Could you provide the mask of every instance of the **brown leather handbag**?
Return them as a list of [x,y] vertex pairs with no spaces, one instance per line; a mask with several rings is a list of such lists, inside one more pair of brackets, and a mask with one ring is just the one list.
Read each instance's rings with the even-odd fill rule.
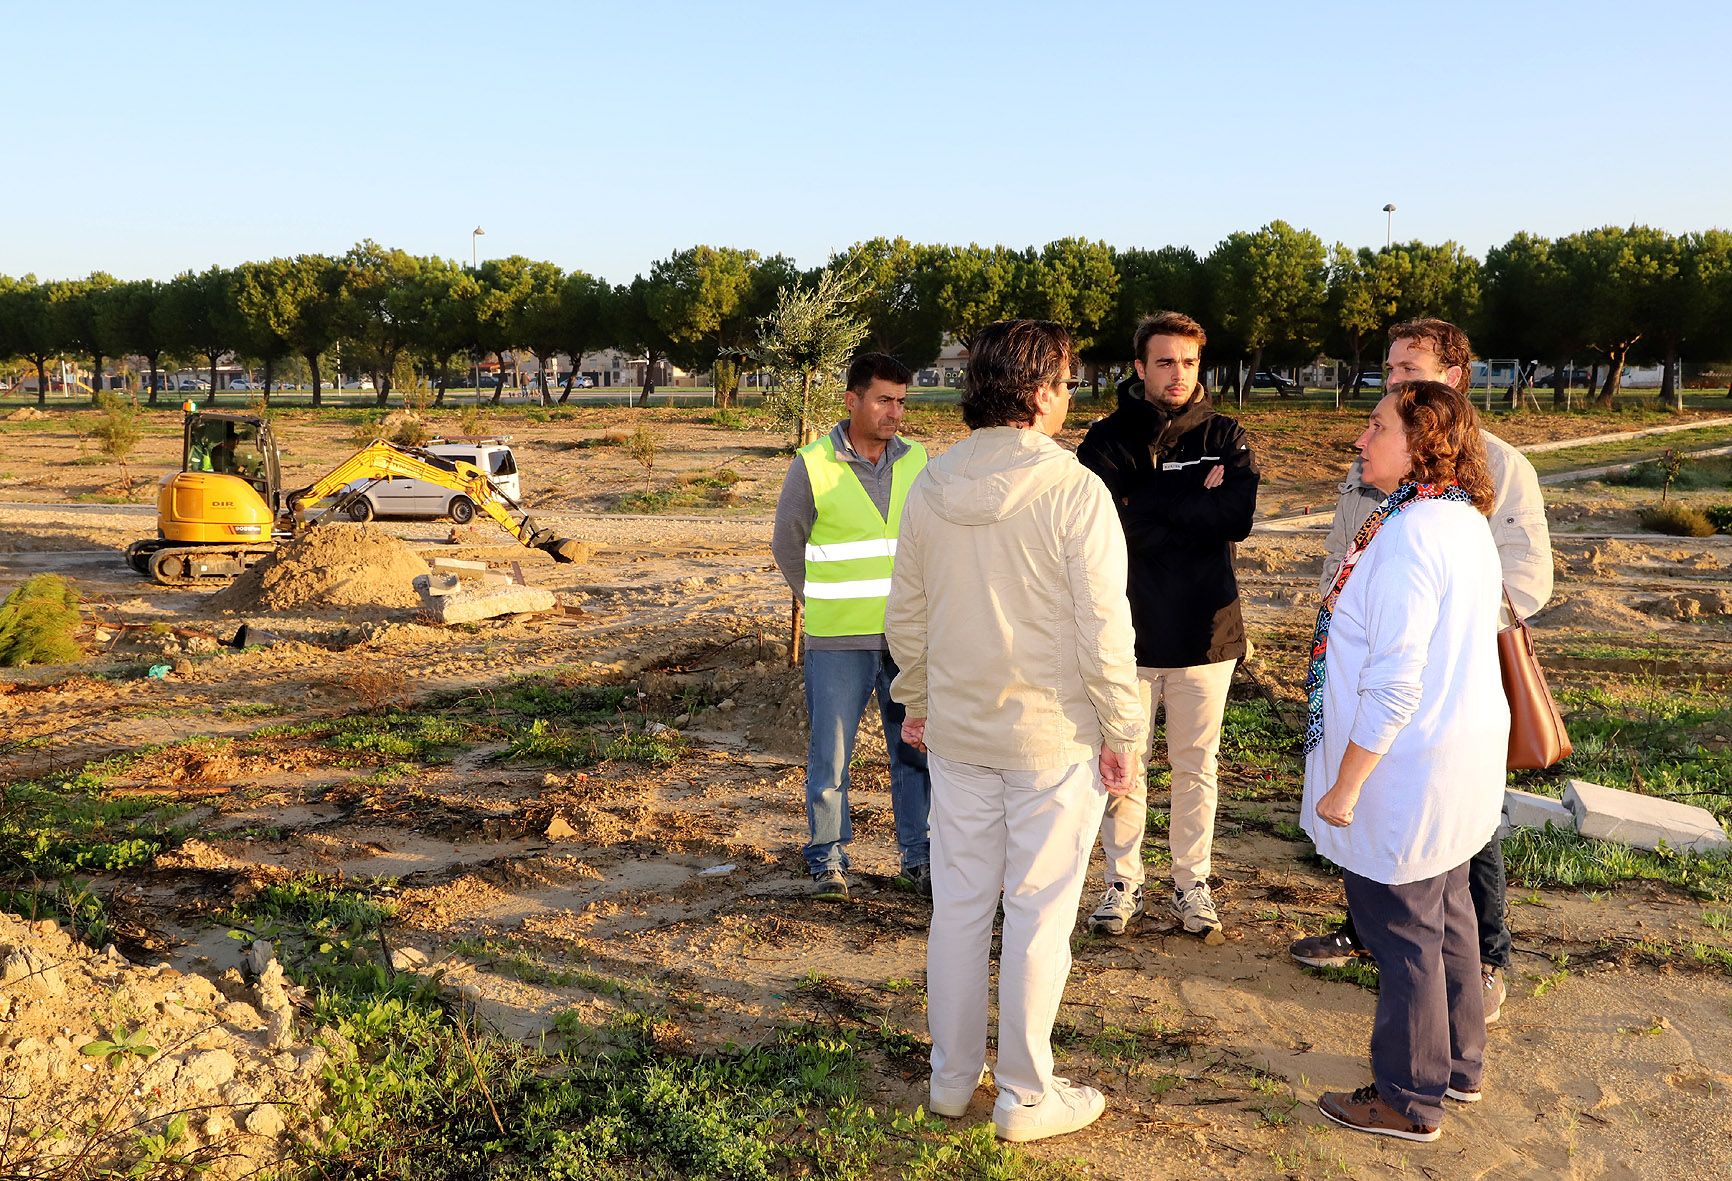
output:
[[1503,686],[1510,707],[1511,723],[1506,765],[1509,770],[1549,768],[1571,754],[1573,748],[1562,718],[1535,653],[1530,629],[1514,610],[1505,587],[1503,596],[1512,624],[1498,632],[1497,643]]

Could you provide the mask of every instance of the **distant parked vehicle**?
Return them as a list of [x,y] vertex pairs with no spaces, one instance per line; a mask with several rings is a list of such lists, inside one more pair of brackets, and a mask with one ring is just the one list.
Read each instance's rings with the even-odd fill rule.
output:
[[229,384],[228,388],[236,390],[249,391],[262,389],[262,385],[253,383],[245,378],[235,378]]
[[1250,388],[1255,389],[1271,388],[1284,395],[1297,388],[1297,383],[1279,374],[1267,371],[1259,371],[1253,374],[1250,383]]
[[1384,373],[1380,370],[1364,370],[1359,373],[1357,382],[1358,388],[1375,389],[1381,389],[1384,384]]
[[358,390],[362,389],[371,390],[374,386],[370,378],[363,377],[358,379],[348,379],[343,382],[340,388]]

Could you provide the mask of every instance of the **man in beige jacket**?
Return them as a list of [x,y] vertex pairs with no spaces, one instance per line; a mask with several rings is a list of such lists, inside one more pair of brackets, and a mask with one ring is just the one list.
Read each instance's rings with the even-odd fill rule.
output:
[[[1514,447],[1481,429],[1496,498],[1489,522],[1500,561],[1504,586],[1514,609],[1524,620],[1544,606],[1552,594],[1554,574],[1548,527],[1539,479],[1530,461]],[[1418,380],[1441,381],[1468,395],[1473,353],[1468,335],[1456,325],[1439,319],[1415,319],[1398,324],[1390,330],[1386,369],[1389,385]],[[1486,1021],[1497,1022],[1508,992],[1504,975],[1510,964],[1511,940],[1506,921],[1505,868],[1500,839],[1495,836],[1469,863],[1469,885],[1478,920]],[[1326,547],[1318,590],[1326,595],[1361,525],[1384,496],[1365,482],[1357,458],[1342,488]],[[1298,962],[1316,967],[1341,966],[1366,953],[1349,916],[1337,929],[1294,941],[1289,951]]]
[[891,693],[906,709],[904,740],[930,751],[933,914],[927,960],[928,1018],[933,1044],[929,1110],[953,1118],[965,1115],[985,1068],[989,957],[994,917],[1002,894],[1004,910],[994,1122],[1001,1138],[1023,1141],[1071,1132],[1097,1119],[1105,1105],[1101,1092],[1054,1077],[1050,1036],[1070,967],[1069,937],[1108,791],[1123,794],[1144,737],[1125,581],[1127,552],[1118,516],[1104,484],[1054,441],[1069,405],[1071,338],[1057,323],[1022,320],[991,324],[971,344],[963,414],[972,434],[928,465],[911,489],[902,523],[886,618],[887,639],[900,671]]

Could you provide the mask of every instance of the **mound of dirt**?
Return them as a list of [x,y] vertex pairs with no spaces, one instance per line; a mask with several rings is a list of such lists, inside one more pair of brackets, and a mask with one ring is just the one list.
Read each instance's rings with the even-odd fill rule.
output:
[[213,609],[241,612],[360,607],[417,608],[422,603],[412,579],[429,573],[428,565],[400,540],[369,525],[332,524],[316,527],[250,569],[208,601]]
[[1671,594],[1645,605],[1644,611],[1662,618],[1686,621],[1698,619],[1724,617],[1732,614],[1732,596],[1723,590],[1712,589]]
[[33,407],[22,407],[5,416],[5,421],[33,421],[49,418],[48,414]]
[[208,1178],[239,1178],[279,1164],[293,1136],[318,1134],[315,1119],[322,1101],[318,1082],[327,1051],[294,1038],[291,1001],[280,964],[267,957],[256,985],[250,986],[232,969],[216,982],[162,965],[151,969],[132,965],[110,947],[99,954],[67,937],[53,921],[32,923],[0,912],[0,1076],[6,1079],[7,1163],[21,1170],[8,1176],[51,1176],[77,1156],[91,1173],[135,1156],[140,1134],[164,1135],[172,1122],[185,1125],[172,1150]]
[[1536,631],[1554,629],[1583,631],[1600,633],[1652,629],[1652,620],[1630,604],[1625,596],[1615,592],[1585,588],[1572,588],[1554,597],[1550,604],[1532,618]]

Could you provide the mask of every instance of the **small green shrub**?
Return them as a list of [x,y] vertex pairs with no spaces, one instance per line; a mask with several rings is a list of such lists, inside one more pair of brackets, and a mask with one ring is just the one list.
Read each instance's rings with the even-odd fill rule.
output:
[[1715,525],[1703,511],[1674,503],[1669,503],[1643,510],[1641,517],[1642,525],[1648,530],[1675,536],[1704,537],[1713,535],[1717,530]]
[[51,574],[38,574],[25,581],[0,604],[0,667],[66,663],[82,659],[84,652],[75,635],[80,623],[77,595],[61,577]]
[[1705,516],[1718,531],[1732,533],[1732,505],[1714,505],[1703,510]]

